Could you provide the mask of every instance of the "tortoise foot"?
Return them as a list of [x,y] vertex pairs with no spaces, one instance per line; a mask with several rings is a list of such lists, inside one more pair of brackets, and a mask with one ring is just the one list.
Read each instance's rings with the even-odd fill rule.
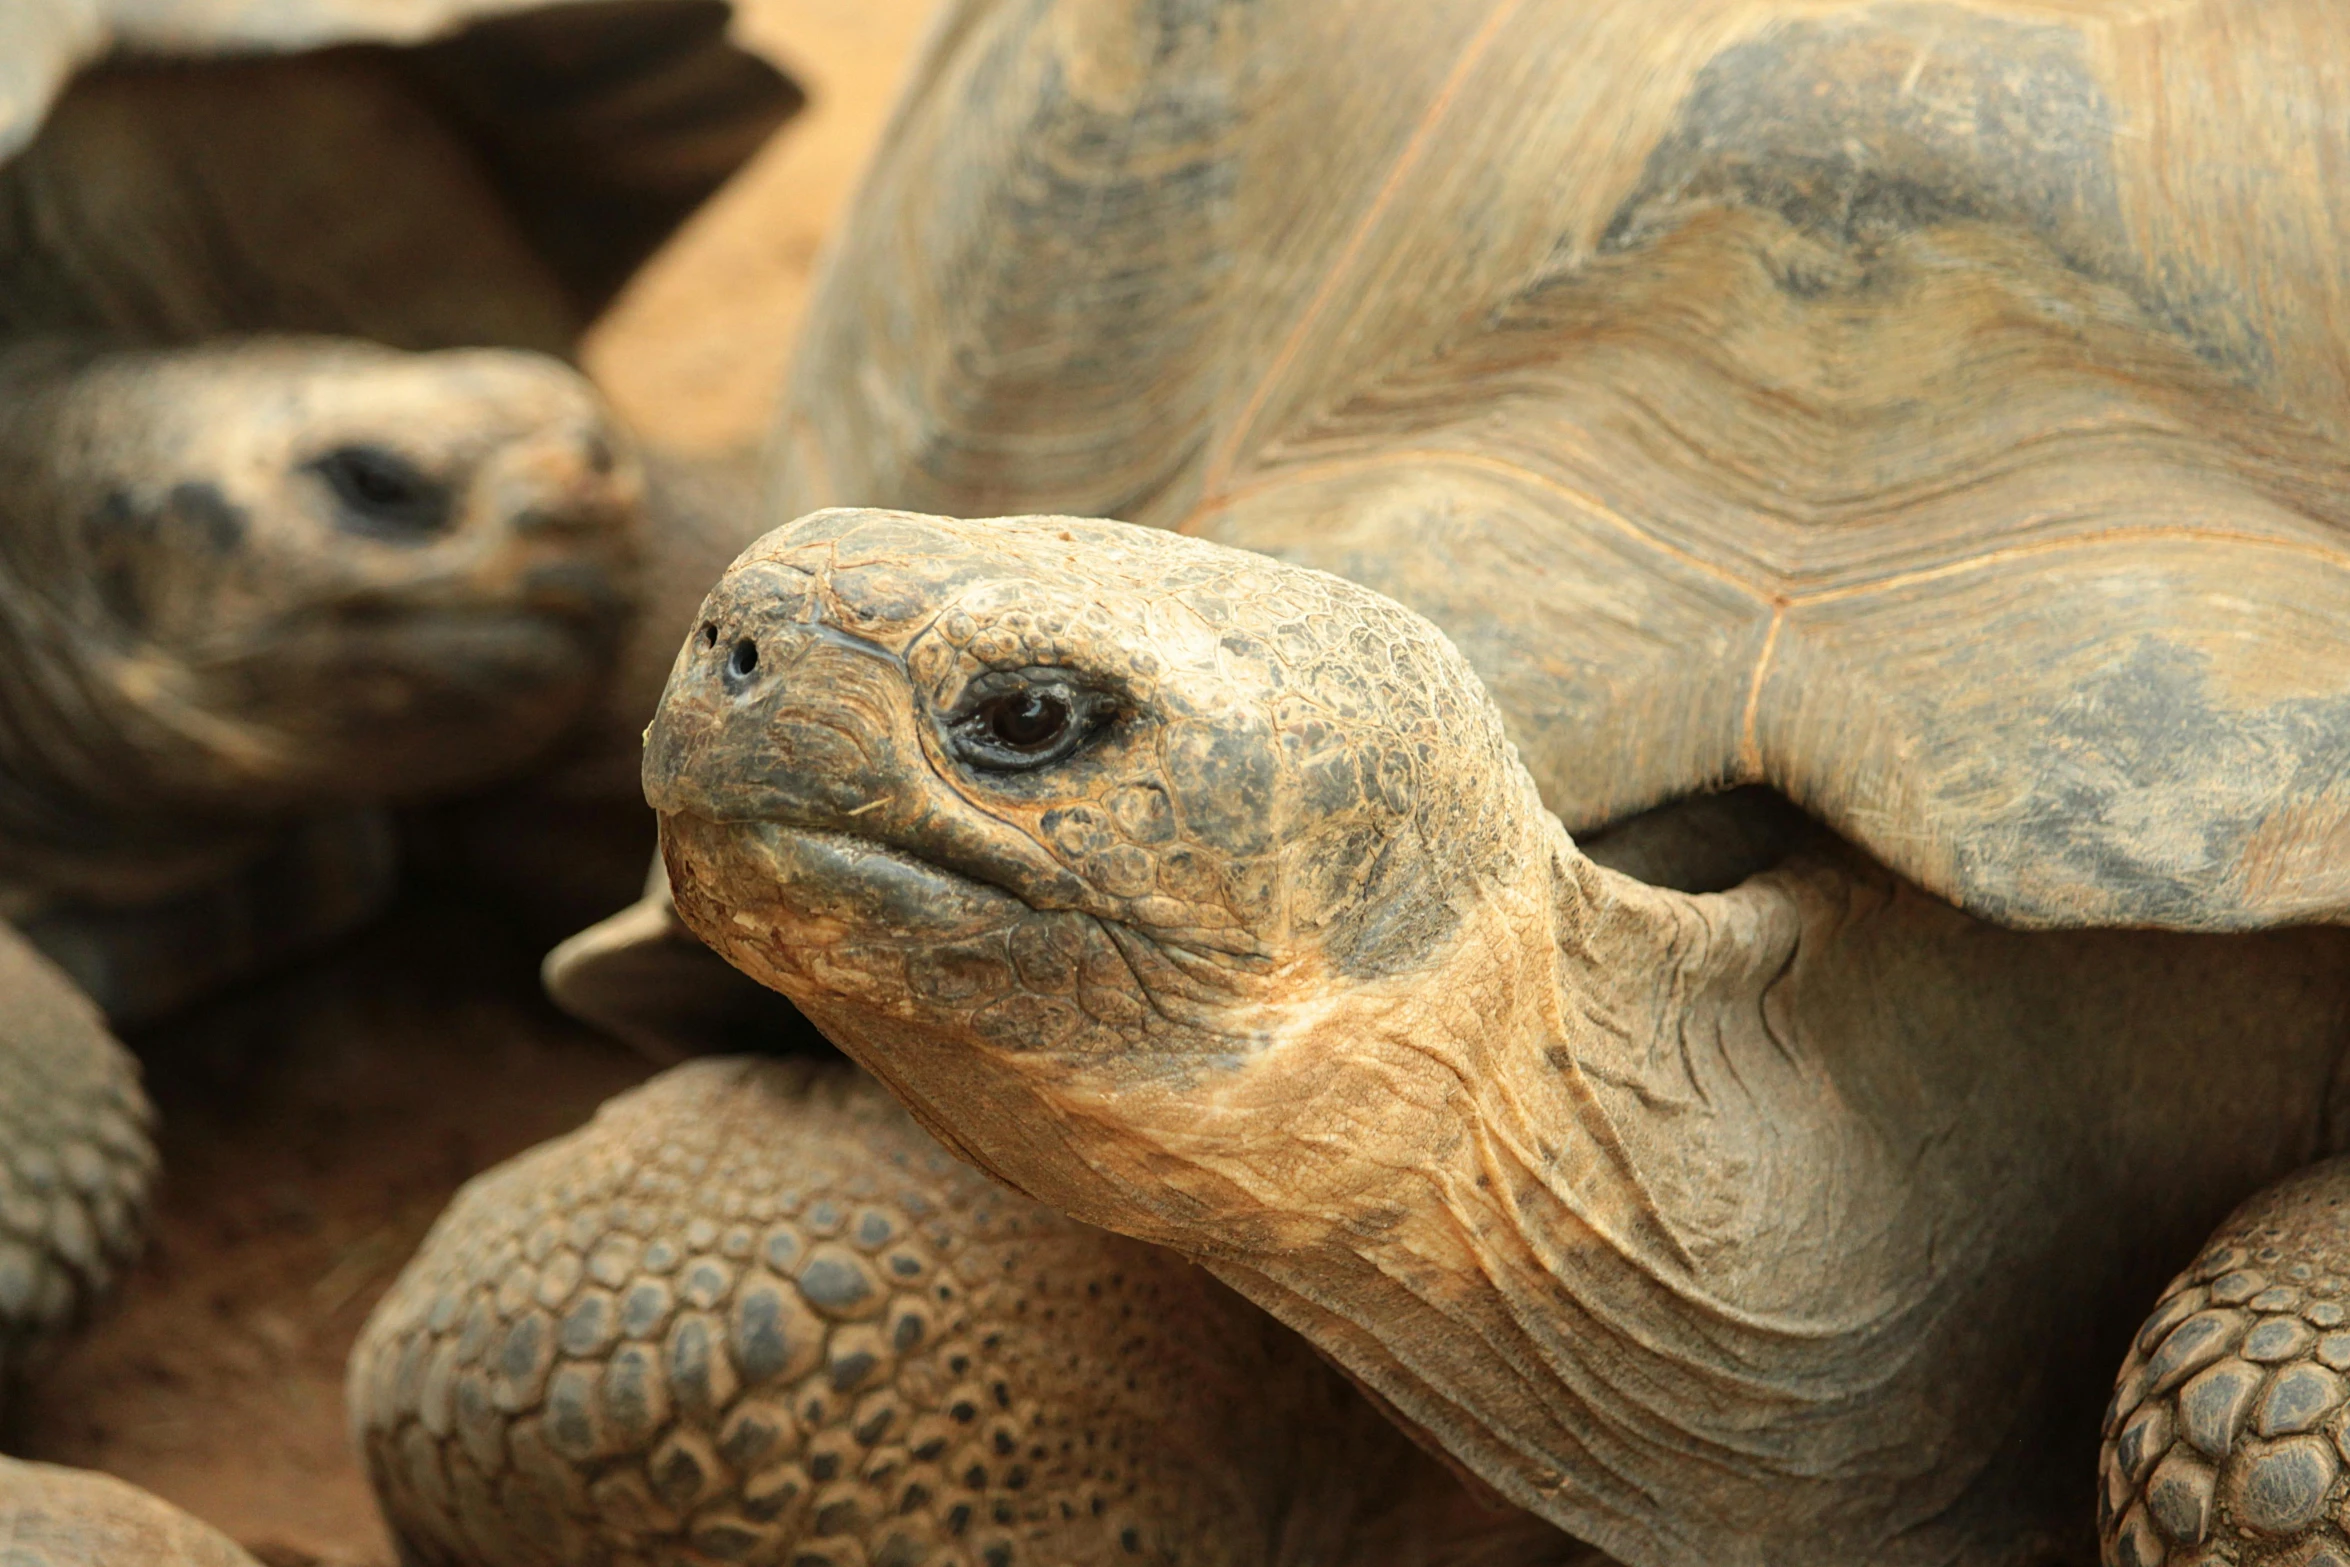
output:
[[1173,1254],[1074,1224],[1002,1189],[939,1149],[870,1079],[840,1063],[706,1059],[681,1066],[607,1105],[589,1126],[482,1175],[462,1192],[367,1325],[351,1360],[349,1398],[356,1438],[393,1530],[419,1567],[579,1567],[585,1563],[700,1562],[846,1567],[1152,1562],[1265,1563],[1309,1540],[1308,1560],[1427,1561],[1483,1530],[1482,1563],[1558,1556],[1561,1537],[1476,1514],[1458,1485],[1421,1456],[1294,1338]]
[[59,970],[6,925],[0,925],[0,1204],[0,1390],[17,1377],[40,1345],[87,1314],[139,1251],[157,1161],[150,1138],[151,1115],[134,1057],[109,1033],[96,1009]]
[[2135,1339],[2108,1412],[2100,1468],[2099,1518],[2104,1562],[2114,1567],[2350,1567],[2350,1159],[2336,1159],[2296,1174],[2246,1203],[2219,1228],[2195,1263],[2173,1281]]

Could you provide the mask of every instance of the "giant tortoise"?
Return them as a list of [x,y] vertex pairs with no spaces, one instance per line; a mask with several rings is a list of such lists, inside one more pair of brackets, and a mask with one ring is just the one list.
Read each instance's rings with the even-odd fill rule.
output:
[[346,929],[388,893],[391,839],[380,807],[481,785],[541,756],[604,700],[636,590],[644,479],[629,442],[567,358],[583,322],[798,102],[788,81],[727,42],[717,0],[555,7],[469,0],[395,10],[343,0],[291,7],[36,4],[0,9],[0,996],[0,1393],[50,1335],[85,1310],[136,1246],[152,1162],[135,1066],[109,1032]]
[[[1780,3],[1002,0],[958,6],[937,30],[811,310],[773,452],[772,536],[731,569],[690,633],[645,762],[680,912],[710,947],[792,998],[952,1149],[1049,1207],[1189,1255],[1322,1349],[1413,1433],[1515,1504],[1634,1563],[2013,1561],[2095,1493],[2113,1561],[2347,1561],[2330,1198],[2268,1198],[2136,1327],[2159,1284],[2233,1203],[2337,1146],[2350,938],[2323,927],[2350,904],[2341,502],[2350,405],[2343,204],[2325,199],[2350,137],[2328,105],[2350,41],[2332,7]],[[1569,836],[1733,784],[1770,786],[1837,834],[1719,892],[1660,885],[1596,865]],[[603,1008],[645,950],[681,946],[656,896],[555,965],[558,989]],[[417,1418],[396,1380],[355,1387],[371,1434]],[[2091,1487],[2101,1383],[2133,1342],[2101,1480]]]
[[[797,101],[788,82],[724,41],[726,7],[713,1],[520,9],[511,0],[392,11],[342,2],[261,13],[197,4],[122,7],[121,44],[156,51],[97,64],[57,95],[1,91],[0,312],[0,908],[121,1020],[156,1015],[217,979],[350,924],[383,891],[387,862],[377,805],[481,785],[546,752],[601,696],[633,593],[643,481],[629,443],[567,357],[585,320]],[[0,82],[47,83],[88,46],[103,9],[35,4],[0,18]],[[412,49],[318,45],[439,30]]]

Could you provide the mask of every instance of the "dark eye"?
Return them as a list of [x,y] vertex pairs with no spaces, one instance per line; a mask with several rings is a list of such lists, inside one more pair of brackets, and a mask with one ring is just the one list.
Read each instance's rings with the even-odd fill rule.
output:
[[374,446],[356,445],[337,448],[308,465],[327,485],[340,504],[342,522],[353,531],[393,538],[413,538],[439,531],[449,523],[451,508],[447,490],[399,454]]
[[1024,752],[1042,751],[1064,737],[1072,715],[1067,701],[1057,690],[1029,688],[989,700],[976,711],[975,718],[986,727],[989,739],[1006,749]]
[[1042,767],[1070,756],[1114,715],[1114,703],[1107,696],[1064,680],[1014,676],[980,692],[950,724],[951,737],[962,758],[984,769],[1008,771]]

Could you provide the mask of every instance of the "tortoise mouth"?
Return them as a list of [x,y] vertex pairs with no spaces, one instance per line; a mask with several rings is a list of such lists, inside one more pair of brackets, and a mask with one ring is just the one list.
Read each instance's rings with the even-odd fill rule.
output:
[[467,731],[488,720],[533,730],[549,727],[548,703],[567,708],[555,727],[569,720],[610,664],[615,642],[608,627],[597,622],[527,610],[429,607],[384,614],[312,617],[235,645],[191,649],[187,666],[226,706],[304,729],[364,723],[429,734],[441,725]]
[[828,828],[797,826],[764,819],[716,819],[683,810],[661,812],[662,847],[679,909],[698,930],[802,930],[812,942],[830,933],[853,933],[861,939],[913,945],[963,939],[1003,929],[1034,914],[1031,905],[1006,888],[878,839]]
[[286,605],[267,613],[231,603],[210,619],[182,616],[183,624],[139,626],[133,629],[198,670],[367,668],[404,669],[423,675],[440,672],[460,687],[494,675],[502,668],[607,656],[618,645],[632,601],[622,585],[601,571],[583,571],[523,584],[520,591],[473,596],[430,589],[359,592]]

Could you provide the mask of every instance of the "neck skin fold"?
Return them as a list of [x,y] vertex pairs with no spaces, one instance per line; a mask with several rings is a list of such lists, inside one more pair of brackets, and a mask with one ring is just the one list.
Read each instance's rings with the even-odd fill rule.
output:
[[[1512,1499],[1599,1543],[1736,1559],[1755,1515],[1784,1516],[1791,1480],[1844,1473],[1902,1446],[1906,1401],[1870,1417],[1931,1335],[1937,1270],[1916,1255],[1889,1151],[1840,1103],[1834,1081],[1767,1024],[1766,994],[1796,957],[1798,911],[1785,896],[1683,897],[1599,870],[1536,805],[1519,884],[1480,889],[1439,972],[1389,980],[1345,999],[1186,1115],[1171,1105],[1156,1138],[1159,1181],[1197,1193],[1213,1224],[1169,1239],[1301,1332]],[[1940,1452],[1896,1460],[1903,1487],[1924,1485]],[[1691,1515],[1689,1499],[1708,1495],[1720,1516]],[[1841,1505],[1846,1488],[1828,1485],[1819,1505]]]

